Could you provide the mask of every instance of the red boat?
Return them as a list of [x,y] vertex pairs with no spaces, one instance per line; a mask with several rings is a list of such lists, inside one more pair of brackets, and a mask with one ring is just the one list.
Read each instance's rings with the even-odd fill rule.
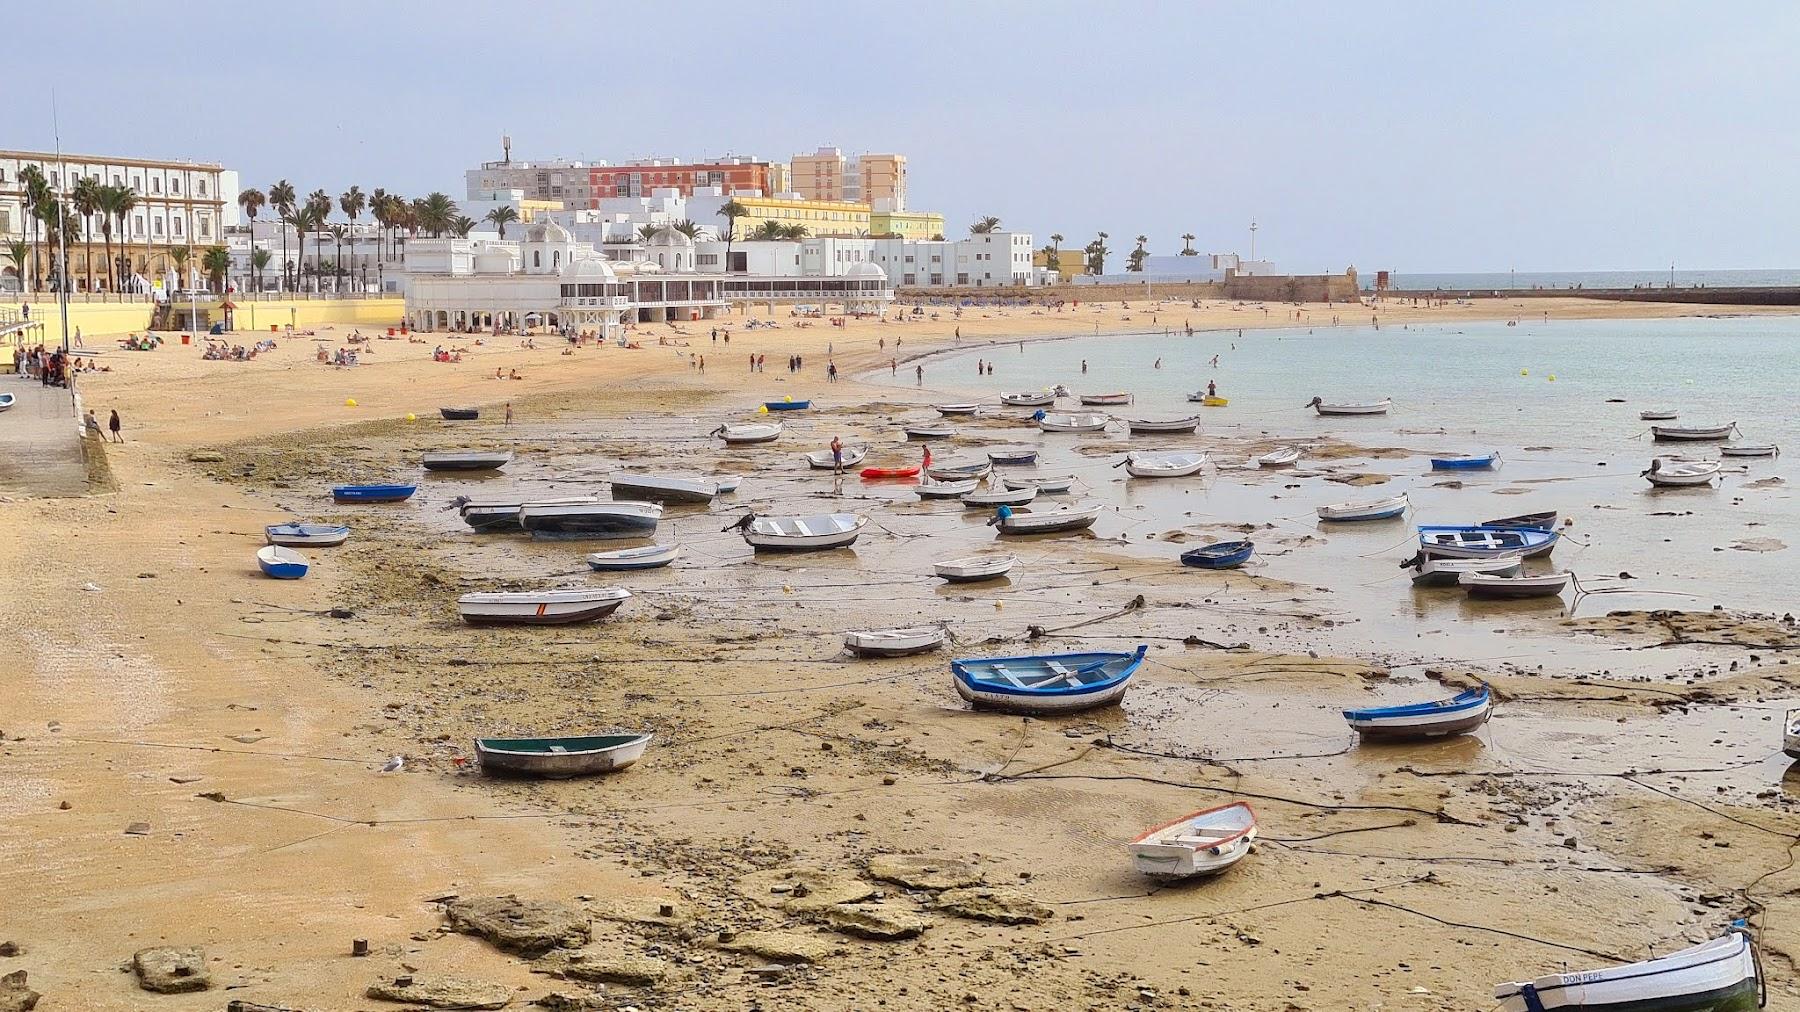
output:
[[870,467],[860,470],[860,476],[866,480],[916,478],[924,468],[929,467],[931,462],[931,451],[927,447],[924,451],[922,464],[910,467]]

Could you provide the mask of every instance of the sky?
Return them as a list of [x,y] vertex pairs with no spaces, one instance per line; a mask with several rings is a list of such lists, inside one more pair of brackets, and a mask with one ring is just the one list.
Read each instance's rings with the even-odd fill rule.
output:
[[1800,267],[1800,104],[1800,5],[1788,3],[1230,3],[786,0],[776,4],[317,0],[312,4],[187,0],[163,13],[136,2],[88,0],[73,26],[68,5],[35,3],[8,12],[7,84],[0,92],[0,148],[50,149],[52,88],[64,151],[219,161],[259,188],[285,176],[301,191],[383,187],[412,197],[437,189],[461,199],[464,170],[500,155],[501,134],[511,134],[514,157],[606,159],[746,153],[779,160],[829,143],[847,151],[899,151],[909,158],[909,207],[944,211],[953,235],[981,214],[1076,247],[1103,229],[1119,253],[1141,232],[1153,253],[1175,252],[1185,231],[1202,251],[1248,252],[1250,222],[1257,222],[1257,252],[1285,270],[1438,271]]

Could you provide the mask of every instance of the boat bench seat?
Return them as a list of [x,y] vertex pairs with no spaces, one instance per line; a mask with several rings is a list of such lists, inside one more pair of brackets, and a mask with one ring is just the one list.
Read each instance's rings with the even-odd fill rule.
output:
[[1031,688],[1034,687],[1025,682],[1018,676],[1002,665],[994,665],[992,669],[994,674],[999,678],[1019,688]]
[[548,747],[548,751],[557,754],[565,754],[568,750],[562,745],[553,744]]

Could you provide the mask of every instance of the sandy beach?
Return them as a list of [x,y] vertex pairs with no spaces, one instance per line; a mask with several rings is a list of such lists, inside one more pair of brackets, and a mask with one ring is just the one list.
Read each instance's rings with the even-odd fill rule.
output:
[[[1475,619],[1520,637],[1520,657],[1501,661],[1412,642],[1345,652],[1330,588],[1245,572],[1203,575],[1148,558],[1133,545],[1223,534],[1230,524],[1179,520],[1012,545],[1026,565],[1003,584],[945,585],[929,577],[931,560],[988,548],[985,515],[949,513],[805,468],[798,455],[837,436],[910,461],[894,420],[934,399],[1008,387],[1007,365],[980,384],[938,373],[937,352],[1099,334],[1369,323],[1367,307],[1163,303],[1051,309],[926,307],[919,321],[744,329],[745,319],[637,329],[637,350],[443,334],[368,342],[354,370],[318,364],[353,328],[290,336],[250,362],[202,361],[195,347],[109,353],[79,382],[86,407],[122,413],[126,443],[93,448],[90,495],[0,501],[7,666],[0,749],[10,775],[0,805],[0,974],[26,969],[41,1009],[219,1009],[229,1000],[317,1010],[402,1007],[365,993],[403,975],[522,1006],[556,992],[566,1008],[1456,1010],[1491,1008],[1493,984],[1671,951],[1746,916],[1757,929],[1775,1009],[1797,1005],[1800,814],[1780,753],[1781,701],[1800,695],[1789,660],[1800,639],[1789,607],[1544,619],[1502,603]],[[617,576],[587,572],[579,545],[469,536],[449,500],[501,487],[557,495],[593,493],[617,467],[745,476],[737,499],[668,512],[660,538],[687,546],[673,568]],[[1124,648],[1152,648],[1125,706],[1042,720],[970,711],[950,687],[949,656]],[[1176,815],[1246,799],[1262,820],[1257,852],[1218,879],[1163,885],[1133,873],[1123,842]],[[474,736],[585,733],[616,728],[655,731],[644,761],[614,776],[548,783],[484,778],[471,758]],[[1484,680],[1504,702],[1481,738],[1360,748],[1337,710],[1400,697],[1445,695]],[[603,623],[562,628],[469,629],[456,619],[459,593],[551,585],[626,586],[635,596]],[[867,512],[875,523],[853,552],[754,558],[727,526],[751,509]],[[1378,309],[1381,326],[1527,316],[1552,320],[1709,315],[1718,307],[1537,299]],[[511,448],[520,459],[500,479],[426,476],[416,499],[396,506],[333,506],[329,484],[417,477],[420,452],[448,446]],[[267,581],[252,560],[266,525],[292,518],[351,524],[348,544],[315,552],[305,581]],[[543,907],[552,941],[500,945],[452,926],[457,902],[511,895]],[[210,990],[150,996],[127,970],[134,952],[155,945],[204,948]],[[840,649],[844,630],[947,622],[950,652],[855,661]],[[784,396],[816,402],[777,444],[728,450],[705,433]],[[1268,439],[1235,432],[1202,440],[1213,453],[1261,452]],[[944,454],[973,455],[1007,435],[987,422]],[[912,391],[855,378],[921,369]],[[479,422],[442,422],[439,406],[480,405]],[[1319,454],[1370,457],[1370,448],[1320,441]],[[429,361],[437,344],[462,349],[461,363]]]

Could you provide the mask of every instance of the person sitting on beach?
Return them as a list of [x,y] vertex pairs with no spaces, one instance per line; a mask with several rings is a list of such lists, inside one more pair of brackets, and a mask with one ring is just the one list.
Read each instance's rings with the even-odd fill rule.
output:
[[512,380],[520,380],[524,378],[519,375],[515,369],[510,371],[508,378]]

